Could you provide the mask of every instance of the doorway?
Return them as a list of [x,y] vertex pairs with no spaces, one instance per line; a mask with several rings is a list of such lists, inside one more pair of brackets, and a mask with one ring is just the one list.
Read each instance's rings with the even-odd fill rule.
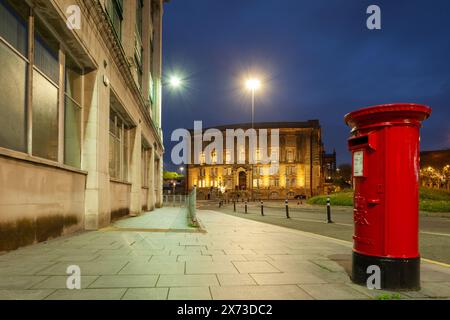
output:
[[239,189],[242,190],[246,190],[247,188],[247,176],[245,171],[241,171],[240,173],[239,171]]

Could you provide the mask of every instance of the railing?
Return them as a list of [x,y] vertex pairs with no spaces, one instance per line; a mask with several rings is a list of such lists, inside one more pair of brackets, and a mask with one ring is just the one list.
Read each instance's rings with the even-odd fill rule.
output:
[[193,191],[187,196],[186,201],[187,214],[190,221],[195,225],[197,225],[196,206],[196,188],[194,187]]
[[163,200],[164,206],[179,207],[183,207],[186,205],[187,197],[189,196],[183,195],[163,195]]

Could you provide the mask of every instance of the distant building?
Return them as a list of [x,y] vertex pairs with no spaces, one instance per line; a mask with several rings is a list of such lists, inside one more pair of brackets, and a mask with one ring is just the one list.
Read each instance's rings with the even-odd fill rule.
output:
[[[323,193],[325,180],[323,162],[324,164],[324,156],[322,140],[322,132],[318,119],[305,122],[287,122],[257,123],[253,126],[259,134],[259,129],[267,129],[269,138],[271,130],[279,128],[280,141],[278,150],[268,149],[269,154],[278,153],[279,159],[279,167],[277,171],[272,170],[274,164],[261,164],[258,160],[260,155],[257,149],[256,164],[249,164],[249,143],[240,151],[235,144],[234,159],[229,158],[231,153],[226,148],[226,129],[240,129],[247,130],[252,128],[251,124],[242,124],[217,127],[223,134],[224,157],[223,164],[213,164],[208,165],[204,162],[200,164],[188,166],[188,187],[197,186],[197,194],[200,199],[211,199],[221,196],[230,198],[281,199],[291,199],[301,196],[309,197]],[[336,167],[331,159],[326,161],[331,162],[330,172]],[[238,164],[240,159],[246,159],[245,164]],[[206,155],[202,154],[198,156],[204,159]],[[213,162],[215,155],[211,155]],[[192,137],[192,145],[194,142],[194,137]]]
[[322,158],[323,158],[323,170],[324,178],[326,182],[332,182],[336,174],[337,167],[336,158],[336,151],[332,152],[334,153],[328,154],[327,155],[324,151]]
[[336,156],[336,152],[335,150],[330,154],[326,154],[324,150],[322,158],[323,160],[323,164],[324,186],[324,193],[328,194],[329,193],[333,192],[335,189],[334,183],[334,179],[336,178],[337,167]]
[[0,252],[82,230],[95,230],[108,225],[112,219],[129,214],[138,214],[162,205],[162,165],[163,147],[161,125],[162,0],[55,0],[51,1],[33,0],[0,0]]

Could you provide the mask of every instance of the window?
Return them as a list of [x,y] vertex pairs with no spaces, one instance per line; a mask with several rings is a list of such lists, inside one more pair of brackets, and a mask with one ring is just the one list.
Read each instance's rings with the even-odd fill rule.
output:
[[200,156],[200,164],[203,165],[206,163],[206,157],[204,153],[201,153]]
[[287,166],[286,169],[286,174],[288,175],[292,175],[296,173],[296,167],[294,166]]
[[2,1],[0,1],[0,59],[1,63],[0,76],[0,110],[8,110],[8,112],[2,112],[0,119],[0,147],[6,148],[22,152],[27,152],[27,128],[26,105],[26,98],[27,88],[26,84],[28,65],[27,53],[28,47],[27,43],[28,33],[26,20],[13,12],[13,10]]
[[260,150],[261,149],[257,149],[255,153],[255,157],[254,161],[257,163],[259,163],[261,161]]
[[279,187],[279,179],[275,178],[271,178],[270,181],[270,186],[273,187]]
[[286,181],[286,187],[289,188],[296,187],[296,179],[294,178],[291,179],[287,178]]
[[128,181],[129,148],[128,130],[127,129],[124,122],[120,116],[111,109],[110,124],[110,138],[109,161],[109,165],[110,177],[119,180],[124,181]]
[[246,153],[244,148],[241,148],[239,153],[239,157],[238,164],[245,164],[246,158]]
[[122,37],[122,32],[123,10],[123,0],[107,0],[106,5],[106,9],[115,33],[118,40],[121,41]]
[[228,164],[232,164],[231,158],[231,154],[230,150],[225,150],[225,163]]
[[274,148],[272,149],[271,150],[271,162],[274,163],[279,163],[279,150],[278,148]]
[[66,66],[65,71],[65,97],[64,128],[65,132],[64,137],[64,163],[70,166],[81,168],[81,132],[82,110],[81,103],[82,81],[82,77],[81,72],[69,66]]
[[[72,64],[65,67],[66,79],[60,79],[60,72],[63,66],[61,62],[66,55],[60,49],[59,42],[45,25],[38,15],[34,15],[34,28],[30,27],[27,22],[32,11],[23,1],[0,0],[0,60],[2,64],[0,71],[0,109],[7,110],[0,118],[0,147],[31,154],[31,155],[80,168],[81,164],[81,127],[82,115],[81,108],[82,76],[81,68],[73,68]],[[60,140],[60,131],[65,142],[64,159],[59,157]],[[30,65],[29,47],[34,44],[34,64]],[[64,99],[60,99],[60,90],[64,90]],[[31,80],[28,76],[31,67],[32,73]],[[64,126],[59,127],[64,117]],[[32,38],[28,35],[33,31]],[[32,122],[30,127],[28,119]],[[68,56],[66,61],[71,61]]]
[[4,0],[0,0],[0,36],[24,57],[28,56],[28,25],[27,21],[29,13],[29,8],[25,6],[25,7],[14,9]]
[[138,83],[140,89],[142,90],[143,86],[143,28],[143,0],[136,0],[136,16],[135,49],[135,58],[137,67]]
[[142,173],[141,171],[142,181],[142,186],[144,187],[148,187],[149,185],[149,171],[150,153],[151,149],[144,145],[143,144],[141,153],[142,161],[141,167]]
[[287,153],[287,157],[286,155],[287,161],[288,162],[293,162],[294,160],[294,154],[293,150],[288,150]]
[[59,101],[58,97],[59,93],[59,61],[58,54],[59,48],[57,43],[39,19],[36,19],[36,30],[34,38],[34,42],[35,46],[34,55],[33,83],[32,88],[33,92],[32,113],[32,153],[36,156],[54,161],[58,161],[58,138],[59,124],[58,117]]
[[54,161],[58,161],[58,88],[40,73],[38,72],[34,72],[33,77],[33,113],[32,117],[33,129],[33,155],[43,158],[49,159]]
[[143,37],[143,9],[144,5],[143,0],[136,0],[136,30],[141,40]]

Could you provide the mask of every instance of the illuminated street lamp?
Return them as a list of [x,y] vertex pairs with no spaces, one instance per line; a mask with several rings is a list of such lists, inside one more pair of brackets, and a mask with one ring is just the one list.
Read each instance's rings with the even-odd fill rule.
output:
[[246,88],[251,92],[252,96],[252,128],[254,128],[254,118],[255,100],[255,92],[261,88],[261,82],[259,79],[255,78],[251,78],[246,81]]
[[169,80],[169,83],[172,88],[176,89],[182,86],[183,82],[181,78],[179,76],[173,75],[175,76],[171,76]]
[[[261,88],[261,82],[259,79],[255,78],[249,78],[246,82],[246,88],[251,92],[252,106],[252,129],[254,129],[254,121],[255,101],[255,92]],[[252,162],[251,169],[251,192],[252,200],[254,200],[253,194],[254,182],[254,178],[253,174],[254,174],[253,164]]]

